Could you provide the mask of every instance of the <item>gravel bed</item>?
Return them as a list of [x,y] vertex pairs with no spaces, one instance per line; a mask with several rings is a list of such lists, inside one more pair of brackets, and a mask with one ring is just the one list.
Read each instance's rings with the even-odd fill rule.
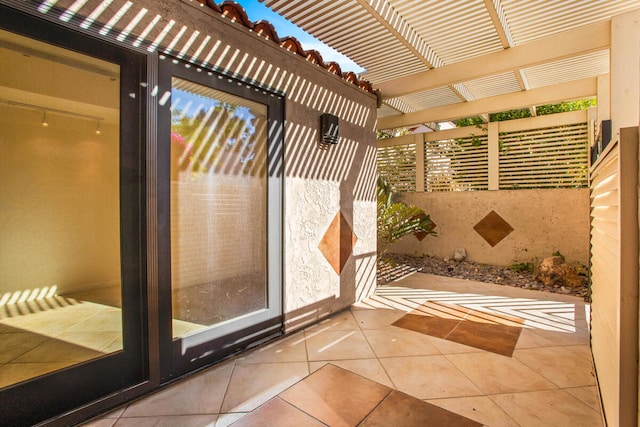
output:
[[577,296],[581,297],[588,301],[589,290],[587,284],[578,288],[573,288],[561,286],[550,287],[536,281],[530,272],[516,272],[506,267],[463,261],[447,260],[435,257],[416,257],[408,255],[394,254],[386,254],[385,259],[378,268],[377,284],[384,284],[397,279],[409,273],[416,271],[429,274],[464,279],[509,286]]

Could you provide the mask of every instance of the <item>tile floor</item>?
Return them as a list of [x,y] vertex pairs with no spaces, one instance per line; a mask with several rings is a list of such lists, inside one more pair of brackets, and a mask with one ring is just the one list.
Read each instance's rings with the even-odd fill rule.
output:
[[38,300],[0,306],[0,388],[51,372],[122,349],[121,309],[114,307],[56,295]]
[[[588,307],[580,298],[415,273],[403,279],[379,288],[374,296],[318,324],[236,357],[92,421],[86,426],[226,426],[234,423],[238,426],[409,425],[572,426],[603,426],[589,346]],[[464,339],[451,340],[392,325],[398,320],[424,305],[447,305],[493,315],[480,317],[510,319],[522,326],[511,357],[461,343]]]

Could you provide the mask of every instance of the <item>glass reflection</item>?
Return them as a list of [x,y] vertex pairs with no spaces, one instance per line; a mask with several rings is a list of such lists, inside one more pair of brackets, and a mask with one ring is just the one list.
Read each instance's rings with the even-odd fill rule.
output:
[[178,337],[266,308],[267,303],[266,254],[266,202],[267,188],[266,165],[266,106],[182,79],[173,77],[171,143],[171,208],[173,336]]

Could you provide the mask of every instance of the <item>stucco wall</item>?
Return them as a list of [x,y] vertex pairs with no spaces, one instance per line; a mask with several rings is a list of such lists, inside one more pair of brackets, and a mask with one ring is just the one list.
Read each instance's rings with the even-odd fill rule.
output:
[[[255,84],[285,93],[284,214],[284,306],[287,329],[293,330],[343,308],[372,292],[375,286],[375,231],[376,215],[375,192],[375,139],[376,99],[374,95],[287,50],[195,1],[173,1],[137,0],[108,32],[108,37],[115,39],[126,28],[128,35],[122,43],[130,46],[144,30],[146,41],[159,41],[159,52],[164,51],[205,68],[215,68],[237,77],[243,77]],[[348,259],[338,273],[318,248],[327,230],[338,213],[342,215],[357,239]],[[319,125],[322,112],[340,116],[340,138],[337,145],[324,146],[319,143]],[[89,29],[97,31],[128,2],[115,0]],[[126,27],[143,8],[147,10],[137,24],[131,28]],[[92,11],[101,1],[89,0],[84,7]],[[340,246],[346,239],[334,236],[328,243]],[[60,0],[56,6],[68,7],[76,2],[72,0]],[[349,231],[342,226],[341,233]]]
[[[546,189],[541,190],[513,190],[437,193],[433,192],[403,193],[402,200],[425,210],[436,224],[437,237],[428,237],[420,242],[413,236],[406,236],[390,248],[390,252],[448,257],[452,257],[456,248],[466,248],[468,261],[498,265],[509,265],[515,262],[525,262],[536,258],[543,259],[558,250],[569,261],[577,261],[586,265],[589,257],[590,205],[588,189]],[[513,229],[504,239],[492,247],[473,227],[492,211],[503,218]]]

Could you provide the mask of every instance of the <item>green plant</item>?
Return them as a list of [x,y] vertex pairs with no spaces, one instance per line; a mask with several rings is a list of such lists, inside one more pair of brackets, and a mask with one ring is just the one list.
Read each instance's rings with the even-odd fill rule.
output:
[[526,272],[533,273],[534,269],[534,264],[530,262],[525,262],[521,263],[515,263],[509,266],[508,268],[513,271],[517,273],[521,273]]
[[385,254],[389,246],[405,235],[412,234],[437,235],[434,229],[436,225],[431,220],[429,215],[419,208],[400,201],[396,201],[396,196],[385,179],[379,176],[377,183],[377,248],[379,259]]
[[566,261],[565,256],[561,254],[559,250],[557,250],[551,254],[553,255],[551,256],[557,256],[562,258],[562,261]]

